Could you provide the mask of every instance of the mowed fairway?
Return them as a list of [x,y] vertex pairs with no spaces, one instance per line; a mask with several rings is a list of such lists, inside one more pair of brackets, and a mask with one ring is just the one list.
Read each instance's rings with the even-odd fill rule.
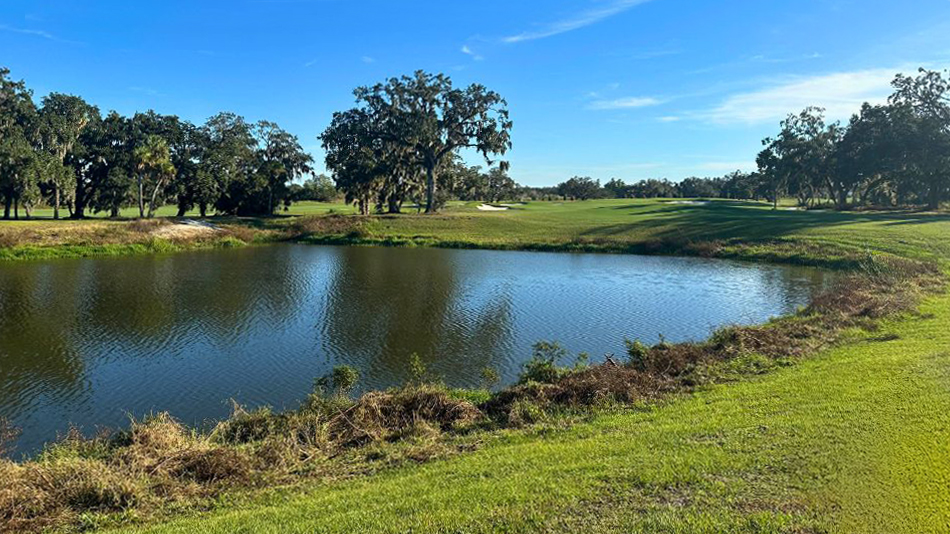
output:
[[[195,517],[122,532],[177,533],[204,532],[656,532],[671,533],[758,532],[950,533],[950,295],[928,297],[918,314],[888,320],[875,332],[853,332],[846,343],[797,364],[746,381],[720,385],[655,406],[608,413],[567,429],[559,424],[490,436],[479,450],[432,463],[403,467],[375,475],[287,490]],[[427,217],[402,216],[371,219],[366,228],[368,237],[413,242],[513,247],[549,243],[636,243],[664,237],[757,241],[785,240],[857,250],[882,251],[944,263],[950,255],[950,219],[943,215],[772,211],[761,204],[716,202],[703,206],[620,200],[570,203],[536,203],[506,212],[479,213],[472,205],[455,204],[445,214]]]

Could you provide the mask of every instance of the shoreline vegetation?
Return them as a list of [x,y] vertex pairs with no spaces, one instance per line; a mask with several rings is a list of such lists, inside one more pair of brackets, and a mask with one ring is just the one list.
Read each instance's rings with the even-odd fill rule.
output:
[[[725,384],[752,382],[800,365],[826,350],[869,343],[884,344],[900,340],[881,328],[890,322],[928,320],[918,306],[942,292],[946,282],[944,244],[938,240],[948,221],[944,215],[808,213],[764,211],[753,204],[714,202],[707,205],[670,204],[659,201],[590,201],[555,207],[542,202],[501,213],[473,215],[461,207],[442,216],[359,217],[335,215],[235,223],[213,221],[217,229],[198,226],[186,236],[177,224],[162,220],[122,223],[122,229],[91,230],[94,235],[117,236],[116,251],[138,250],[140,237],[166,240],[181,248],[287,240],[315,243],[455,246],[680,254],[797,263],[843,269],[847,274],[800,312],[759,326],[722,328],[705,342],[647,346],[631,339],[626,356],[593,366],[564,352],[554,343],[539,342],[517,385],[493,390],[496,377],[487,369],[482,390],[456,390],[445,386],[416,361],[410,363],[413,379],[402,387],[367,393],[354,399],[349,395],[359,376],[343,366],[315,383],[314,391],[298,409],[280,413],[236,406],[231,418],[206,429],[187,429],[165,413],[132,423],[129,428],[89,439],[73,431],[31,460],[0,462],[0,531],[76,530],[154,524],[157,520],[276,498],[281,502],[314,485],[359,484],[371,477],[420,469],[438,459],[460,458],[510,440],[537,440],[547,432],[568,432],[627,414],[650,414]],[[737,517],[756,522],[764,532],[819,531],[833,512],[799,501],[783,488],[761,489],[780,501],[765,504],[739,499]],[[38,250],[76,237],[60,230],[43,236],[41,222],[30,236]],[[613,222],[630,225],[601,237],[587,237],[590,229],[605,227],[596,214],[605,211]],[[783,240],[757,240],[757,221]],[[493,229],[501,216],[511,238],[501,241]],[[88,246],[80,239],[59,249],[74,252]],[[442,225],[456,229],[439,242]],[[694,231],[710,237],[706,242],[694,238]],[[179,250],[161,245],[155,251]],[[828,223],[833,216],[842,229]]]

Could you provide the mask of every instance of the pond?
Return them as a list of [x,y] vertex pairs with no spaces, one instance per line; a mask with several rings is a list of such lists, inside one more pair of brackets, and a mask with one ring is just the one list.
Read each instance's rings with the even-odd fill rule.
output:
[[360,370],[362,388],[383,388],[405,382],[414,352],[450,386],[478,386],[483,368],[494,367],[508,384],[515,380],[535,341],[556,341],[573,353],[585,351],[597,362],[610,352],[622,357],[625,338],[656,342],[661,334],[669,341],[700,340],[722,325],[758,323],[802,307],[830,281],[830,275],[819,270],[703,259],[620,255],[467,250],[279,245],[152,256],[0,264],[0,414],[22,430],[17,452],[33,452],[73,424],[90,434],[100,426],[123,427],[130,416],[166,410],[189,425],[227,416],[230,398],[249,406],[295,407],[311,389],[313,380],[336,365],[347,364]]

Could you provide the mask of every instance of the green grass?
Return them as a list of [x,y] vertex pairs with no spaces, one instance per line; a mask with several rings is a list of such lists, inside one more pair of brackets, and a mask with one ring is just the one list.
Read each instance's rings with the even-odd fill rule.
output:
[[950,298],[943,296],[930,300],[922,310],[930,316],[888,322],[878,333],[857,335],[851,343],[803,363],[751,381],[720,386],[655,407],[610,414],[572,428],[510,434],[471,454],[360,479],[319,485],[304,493],[285,493],[254,506],[227,508],[208,515],[125,532],[171,533],[300,532],[532,532],[536,531],[589,532],[946,532],[950,522],[950,392],[946,383],[950,373]]
[[[480,212],[476,203],[455,203],[440,215],[375,217],[369,219],[359,240],[364,243],[440,245],[512,249],[525,248],[624,251],[651,242],[695,242],[715,240],[753,245],[767,243],[760,255],[776,251],[775,241],[806,244],[819,250],[814,255],[827,257],[834,250],[843,252],[882,251],[904,256],[930,259],[950,257],[950,240],[941,238],[950,232],[950,215],[910,213],[867,213],[824,211],[774,211],[765,203],[716,201],[703,205],[674,204],[660,200],[605,200],[580,202],[532,202],[504,212]],[[344,241],[343,236],[317,236],[317,240],[335,238]]]

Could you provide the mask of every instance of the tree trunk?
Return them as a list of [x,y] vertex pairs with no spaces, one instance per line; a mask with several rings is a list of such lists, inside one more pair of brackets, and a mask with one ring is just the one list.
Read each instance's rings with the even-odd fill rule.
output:
[[144,197],[143,199],[144,192],[144,188],[143,179],[142,176],[138,177],[138,198],[139,218],[144,218]]
[[202,218],[206,217],[207,205],[204,203],[200,203],[199,206],[199,211],[200,215]]
[[186,212],[185,206],[180,205],[178,208],[178,211],[176,216],[180,218],[185,216]]
[[16,199],[14,203],[14,218],[19,221],[19,199]]
[[115,205],[114,204],[111,208],[110,214],[110,218],[117,218],[119,215],[119,207]]
[[391,195],[388,200],[388,213],[392,214],[396,214],[400,213],[401,209],[401,203],[395,195]]
[[71,217],[75,219],[82,219],[85,215],[86,199],[85,188],[79,183],[82,181],[77,178],[77,184],[75,194],[75,208]]
[[931,210],[938,210],[940,206],[941,194],[941,189],[938,181],[934,181],[931,185],[929,193],[929,203],[928,208]]
[[160,190],[164,185],[161,180],[154,188],[149,201],[148,218],[152,218],[154,214],[155,209],[157,200],[157,196]]
[[54,198],[54,219],[59,219],[60,197],[60,192],[57,184],[53,184]]
[[3,218],[6,220],[10,219],[10,214],[12,206],[12,198],[9,196],[5,197],[4,214]]
[[434,165],[432,166],[427,166],[426,170],[427,178],[426,213],[434,213],[436,210],[435,201],[436,187]]

